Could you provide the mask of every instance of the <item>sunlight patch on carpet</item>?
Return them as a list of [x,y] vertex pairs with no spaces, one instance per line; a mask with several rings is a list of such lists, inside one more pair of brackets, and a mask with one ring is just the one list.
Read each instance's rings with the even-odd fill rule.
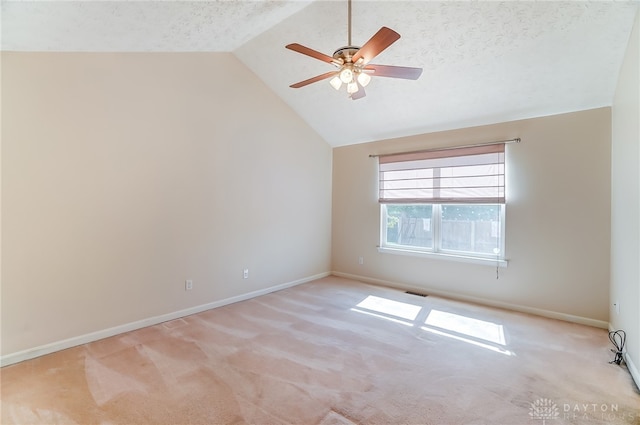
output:
[[506,345],[503,326],[502,325],[465,316],[437,310],[432,310],[429,314],[425,322],[428,326],[432,326],[444,329],[478,339],[501,345]]
[[443,336],[450,338],[483,348],[499,353],[510,356],[515,356],[514,352],[507,350],[498,346],[495,346],[459,336],[434,329],[426,327],[421,327],[422,330],[438,335]]
[[380,313],[388,316],[395,317],[411,321],[415,320],[422,307],[422,306],[397,301],[370,295],[357,305],[358,308],[372,312]]
[[383,319],[399,324],[401,324],[407,326],[413,326],[414,324],[415,323],[409,321],[398,319],[380,314],[375,313],[373,312],[367,311],[357,308],[352,308],[351,311],[352,311],[367,315]]

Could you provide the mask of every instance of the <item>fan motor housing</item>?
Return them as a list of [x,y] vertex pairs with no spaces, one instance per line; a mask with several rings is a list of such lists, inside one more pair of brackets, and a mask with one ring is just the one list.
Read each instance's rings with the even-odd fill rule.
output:
[[336,50],[333,54],[333,58],[337,59],[341,59],[345,62],[351,62],[351,59],[360,48],[361,47],[355,46],[345,46]]

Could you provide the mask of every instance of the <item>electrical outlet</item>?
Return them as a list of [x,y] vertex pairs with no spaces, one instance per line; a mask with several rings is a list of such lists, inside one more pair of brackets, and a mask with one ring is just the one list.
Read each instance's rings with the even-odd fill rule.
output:
[[617,301],[613,303],[615,310],[616,314],[620,314],[620,305],[619,301]]
[[363,256],[359,256],[358,260],[358,264],[363,265],[364,261],[364,260]]
[[249,275],[249,269],[244,269],[243,272],[243,279],[248,279]]
[[185,283],[185,289],[186,291],[194,289],[193,288],[193,281],[191,280],[186,280]]

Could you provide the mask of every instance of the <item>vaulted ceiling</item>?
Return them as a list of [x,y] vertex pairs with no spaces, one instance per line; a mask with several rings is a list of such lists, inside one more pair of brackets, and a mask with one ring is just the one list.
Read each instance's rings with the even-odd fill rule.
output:
[[382,25],[393,29],[403,36],[372,61],[378,64],[420,67],[425,71],[417,81],[379,77],[372,80],[363,99],[352,101],[344,91],[337,92],[324,80],[296,90],[288,85],[335,69],[331,65],[283,48],[293,41],[331,56],[337,48],[347,45],[347,1],[154,1],[132,2],[104,1],[2,1],[2,51],[175,52],[231,52],[256,74],[266,85],[333,146],[350,144],[463,127],[535,117],[611,105],[618,75],[639,5],[638,1],[594,2],[572,1],[531,2],[375,1],[354,0],[352,5],[353,43],[362,46]]

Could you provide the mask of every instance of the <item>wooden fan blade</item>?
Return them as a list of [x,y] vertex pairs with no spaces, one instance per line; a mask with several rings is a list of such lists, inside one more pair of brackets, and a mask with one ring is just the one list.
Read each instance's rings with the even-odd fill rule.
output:
[[419,78],[422,72],[422,68],[403,67],[397,66],[378,65],[370,64],[365,67],[364,70],[374,71],[370,76],[381,77],[388,77],[415,80]]
[[359,90],[351,95],[351,99],[353,100],[357,100],[362,98],[366,96],[366,93],[364,88],[358,81],[357,83]]
[[363,58],[365,64],[372,60],[376,56],[400,38],[400,35],[396,32],[386,27],[382,27],[379,31],[356,52],[351,60],[355,63],[361,58]]
[[311,78],[294,84],[290,85],[291,88],[299,88],[331,77],[338,74],[338,72],[336,71],[331,71]]
[[286,48],[294,51],[311,57],[328,63],[332,63],[336,60],[332,57],[296,43],[293,43],[286,46]]

